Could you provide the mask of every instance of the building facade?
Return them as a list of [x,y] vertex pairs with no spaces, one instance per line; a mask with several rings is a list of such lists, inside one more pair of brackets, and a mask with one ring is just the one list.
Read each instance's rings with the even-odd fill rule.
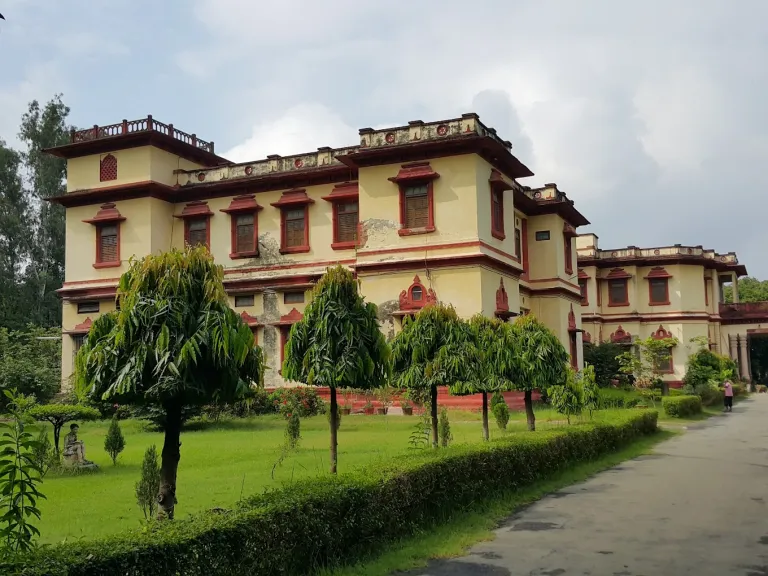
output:
[[66,279],[60,293],[63,303],[62,376],[68,381],[75,354],[94,319],[116,307],[115,288],[130,259],[192,244],[205,244],[224,269],[230,304],[252,328],[267,357],[266,386],[286,385],[280,376],[283,348],[291,325],[301,318],[313,286],[328,266],[339,263],[354,270],[366,300],[378,304],[382,331],[391,338],[400,328],[403,317],[436,300],[452,304],[463,318],[477,313],[508,319],[531,311],[554,331],[570,353],[574,367],[582,366],[581,297],[576,270],[576,229],[589,223],[554,183],[534,190],[517,182],[533,173],[512,154],[511,147],[474,114],[432,123],[413,121],[404,126],[378,130],[360,129],[358,145],[235,164],[215,154],[214,144],[150,118],[72,132],[70,143],[47,151],[68,161],[67,194],[55,200],[66,208]]
[[[712,350],[730,357],[737,362],[742,380],[750,380],[750,339],[768,336],[768,302],[739,303],[738,278],[747,274],[746,267],[739,263],[735,253],[720,254],[702,247],[677,245],[653,248],[630,247],[611,250],[600,250],[596,234],[583,234],[576,239],[578,259],[578,282],[581,293],[581,316],[584,342],[610,342],[629,345],[637,339],[675,337],[679,343],[673,348],[669,364],[659,368],[662,378],[673,386],[681,385],[688,356],[698,348],[690,340],[703,337]],[[724,303],[723,288],[728,282],[732,286],[733,303]]]

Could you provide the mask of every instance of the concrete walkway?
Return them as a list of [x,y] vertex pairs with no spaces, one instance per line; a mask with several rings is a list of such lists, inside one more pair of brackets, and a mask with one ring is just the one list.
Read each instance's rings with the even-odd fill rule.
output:
[[476,545],[467,557],[433,562],[428,568],[412,571],[411,576],[588,576],[728,576],[768,576],[768,395],[755,395],[735,406],[733,412],[697,424],[682,435],[657,446],[655,453],[632,460],[545,498],[512,517],[496,531],[496,540]]

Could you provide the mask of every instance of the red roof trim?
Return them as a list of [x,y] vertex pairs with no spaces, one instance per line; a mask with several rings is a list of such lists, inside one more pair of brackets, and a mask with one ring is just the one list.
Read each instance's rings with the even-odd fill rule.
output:
[[653,278],[670,278],[673,276],[667,272],[664,267],[654,267],[645,277],[646,279]]
[[489,184],[493,187],[497,189],[504,190],[511,190],[515,188],[505,180],[503,178],[498,170],[492,169],[491,175],[489,179]]
[[282,194],[280,199],[276,202],[271,203],[271,206],[281,208],[285,206],[305,206],[309,204],[313,204],[315,201],[308,196],[305,189],[296,189],[287,191]]
[[622,268],[613,268],[609,273],[609,274],[605,276],[605,279],[627,279],[632,277],[632,275],[628,273]]
[[335,185],[334,190],[328,195],[322,197],[322,199],[331,202],[350,200],[355,200],[359,198],[359,186],[358,182],[347,182]]
[[415,162],[408,164],[403,164],[400,170],[396,176],[388,178],[391,182],[398,183],[403,183],[423,181],[430,181],[440,177],[439,173],[436,173],[431,167],[429,162]]
[[255,200],[255,195],[243,195],[234,197],[228,207],[219,211],[231,214],[256,212],[264,208]]
[[114,203],[105,203],[97,213],[94,218],[83,220],[83,222],[96,225],[100,224],[123,221],[127,219],[123,216],[122,216]]
[[173,216],[181,219],[194,218],[205,216],[211,216],[214,214],[210,209],[206,201],[194,201],[186,204],[181,214],[175,215]]
[[294,308],[287,314],[281,316],[279,321],[273,323],[273,325],[292,325],[299,321],[303,318],[303,314]]

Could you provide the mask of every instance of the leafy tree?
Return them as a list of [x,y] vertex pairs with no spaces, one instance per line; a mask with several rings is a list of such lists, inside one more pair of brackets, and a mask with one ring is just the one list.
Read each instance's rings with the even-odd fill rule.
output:
[[[749,302],[768,301],[768,280],[761,281],[752,277],[746,277],[738,280],[738,289],[740,302]],[[724,287],[724,301],[727,303],[733,303],[733,288],[730,284]]]
[[569,368],[567,374],[567,379],[563,384],[551,386],[548,391],[551,405],[560,414],[565,415],[569,424],[572,416],[580,415],[583,407],[582,398],[582,392],[580,384],[578,380],[577,374],[574,370]]
[[586,365],[580,375],[580,380],[582,396],[582,402],[583,408],[587,410],[591,419],[594,412],[600,409],[600,389],[596,382],[594,366]]
[[465,359],[469,364],[467,368],[470,375],[469,380],[457,382],[451,385],[450,390],[451,394],[458,395],[482,394],[482,415],[483,437],[485,441],[489,440],[488,408],[488,394],[504,389],[509,389],[510,385],[502,369],[504,364],[499,361],[499,355],[513,353],[510,349],[500,346],[501,338],[501,333],[504,329],[505,323],[497,319],[487,317],[479,314],[472,317],[469,323],[473,344],[476,349],[473,355]]
[[439,420],[439,431],[440,443],[443,448],[448,447],[452,441],[453,437],[450,426],[448,411],[446,407],[441,408]]
[[33,537],[41,535],[39,529],[32,523],[34,519],[40,520],[41,514],[37,506],[37,500],[46,498],[37,488],[42,482],[42,474],[35,460],[35,451],[39,448],[35,439],[25,428],[27,417],[17,403],[15,391],[4,391],[12,417],[11,422],[0,422],[0,428],[5,430],[0,439],[0,507],[3,511],[0,521],[0,538],[10,552],[27,552],[31,550]]
[[438,420],[437,387],[441,385],[451,386],[471,380],[474,376],[472,366],[476,364],[477,351],[468,322],[461,321],[452,307],[437,303],[427,306],[418,312],[414,319],[406,318],[401,332],[396,335],[392,343],[393,374],[397,387],[412,390],[417,396],[425,397],[428,392],[431,415],[433,447],[438,448]]
[[370,390],[383,386],[388,380],[390,352],[377,321],[377,307],[371,303],[366,303],[359,293],[357,283],[351,271],[339,265],[328,269],[314,289],[312,299],[306,308],[302,319],[292,326],[286,347],[282,377],[314,386],[326,386],[330,388],[330,471],[335,475],[337,468],[337,390],[352,387]]
[[63,427],[67,422],[96,420],[100,418],[99,411],[91,407],[81,405],[59,404],[48,404],[46,405],[36,405],[29,409],[28,413],[31,418],[38,421],[51,423],[53,427],[54,437],[54,444],[56,455],[60,455],[60,434]]
[[492,410],[498,427],[502,430],[506,430],[510,417],[510,412],[508,407],[506,403],[502,397],[501,401],[492,406]]
[[140,479],[135,486],[135,492],[138,504],[144,515],[146,521],[153,518],[157,509],[158,504],[157,497],[161,484],[161,474],[156,447],[153,445],[146,449],[143,460]]
[[634,349],[624,352],[619,358],[622,373],[634,377],[634,385],[641,393],[653,402],[653,389],[659,379],[659,366],[669,362],[672,354],[672,350],[679,342],[676,337],[657,339],[651,336],[642,340],[637,340],[634,344]]
[[[59,391],[61,384],[61,358],[60,329],[44,329],[30,326],[25,331],[10,331],[0,327],[0,390],[8,390],[15,389],[21,394],[34,396],[39,402],[47,402]],[[4,395],[0,400],[0,406],[4,406]]]
[[618,378],[621,373],[621,366],[618,357],[626,351],[621,345],[610,342],[602,342],[597,344],[585,343],[583,348],[584,350],[584,363],[594,367],[595,377],[596,382],[599,387],[604,388],[611,385],[611,380]]
[[33,458],[37,469],[39,470],[41,478],[44,478],[47,473],[53,465],[58,465],[58,457],[50,440],[49,434],[45,428],[41,428],[36,440],[36,444],[33,448]]
[[162,451],[161,482],[158,498],[161,513],[172,519],[176,500],[176,488],[183,410],[185,406],[201,406],[214,401],[226,402],[244,396],[253,382],[261,384],[263,375],[263,356],[260,348],[255,347],[252,331],[229,306],[223,283],[223,268],[215,264],[206,247],[177,250],[132,261],[130,269],[121,277],[118,288],[121,311],[103,315],[96,320],[76,358],[77,391],[95,398],[123,404],[157,406],[165,411],[164,442]]
[[105,439],[104,448],[109,455],[113,462],[115,466],[118,455],[125,449],[125,439],[121,430],[118,419],[113,417]]
[[515,389],[523,391],[528,428],[531,432],[535,430],[535,415],[533,409],[532,394],[534,390],[546,390],[551,387],[565,384],[569,359],[569,355],[556,335],[532,315],[528,314],[518,319],[515,323],[506,325],[501,345],[505,351],[498,359],[502,371]]

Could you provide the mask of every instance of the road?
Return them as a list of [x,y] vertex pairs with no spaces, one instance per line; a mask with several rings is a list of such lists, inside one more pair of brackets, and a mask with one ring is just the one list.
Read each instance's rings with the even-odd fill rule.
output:
[[654,453],[627,462],[599,474],[588,481],[554,493],[506,520],[497,530],[495,540],[476,545],[466,557],[432,562],[427,568],[409,572],[410,576],[728,576],[768,576],[768,395],[757,395],[734,406],[733,412],[696,424],[683,434],[657,446]]

